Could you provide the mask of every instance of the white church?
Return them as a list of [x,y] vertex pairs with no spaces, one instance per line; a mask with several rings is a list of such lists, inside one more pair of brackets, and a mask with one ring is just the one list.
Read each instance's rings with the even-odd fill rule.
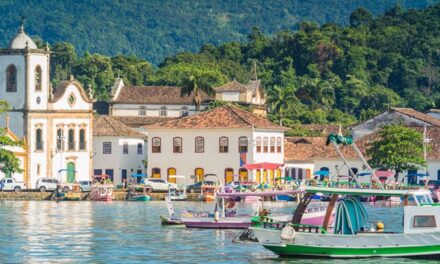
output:
[[28,188],[35,188],[37,179],[42,177],[55,178],[61,181],[70,182],[82,180],[89,180],[93,168],[92,163],[93,154],[92,147],[92,129],[93,111],[92,107],[93,97],[91,91],[85,92],[81,84],[72,77],[68,80],[62,81],[56,89],[52,89],[50,82],[50,48],[39,49],[30,37],[25,34],[22,24],[18,33],[10,42],[8,47],[0,50],[0,99],[8,101],[11,107],[7,118],[1,120],[1,126],[5,127],[18,138],[25,142],[24,148],[27,154],[24,159],[22,178]]

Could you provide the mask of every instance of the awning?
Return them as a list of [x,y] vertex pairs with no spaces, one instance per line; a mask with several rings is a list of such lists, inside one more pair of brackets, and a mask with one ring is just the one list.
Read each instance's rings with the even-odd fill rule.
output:
[[142,177],[146,177],[146,174],[142,174],[136,173],[135,174],[131,174],[131,177],[137,177],[135,178]]
[[390,177],[394,176],[394,172],[392,171],[376,171],[375,174],[377,177]]
[[321,171],[316,171],[313,173],[314,175],[329,176],[330,172],[326,170],[319,170]]
[[244,167],[245,168],[249,170],[260,169],[274,170],[280,168],[280,167],[284,166],[284,164],[272,163],[266,162],[262,162],[264,163],[245,164]]

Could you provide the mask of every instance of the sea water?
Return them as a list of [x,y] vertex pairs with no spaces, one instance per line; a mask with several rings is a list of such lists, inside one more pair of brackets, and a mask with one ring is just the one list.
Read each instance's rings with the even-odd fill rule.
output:
[[[414,263],[427,263],[411,259],[351,260],[347,261],[311,259],[284,259],[278,257],[257,244],[236,244],[231,241],[241,230],[225,230],[191,229],[161,226],[159,216],[167,214],[166,204],[162,201],[142,202],[93,202],[87,201],[71,202],[31,201],[0,201],[0,263],[314,263]],[[402,207],[398,206],[390,207],[386,204],[367,205],[372,225],[379,220],[385,223],[385,230],[398,231],[402,229]],[[189,202],[175,202],[175,211],[185,210],[212,210],[213,203]],[[275,212],[292,212],[296,204],[288,202],[273,202],[264,204]],[[252,205],[237,203],[238,211],[250,213],[255,210]]]

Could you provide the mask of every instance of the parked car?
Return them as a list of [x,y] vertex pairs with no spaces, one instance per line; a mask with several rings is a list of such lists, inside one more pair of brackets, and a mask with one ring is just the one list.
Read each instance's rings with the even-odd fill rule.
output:
[[0,189],[3,191],[12,191],[19,192],[23,189],[25,188],[23,182],[18,182],[13,178],[5,178],[1,180],[0,181]]
[[36,185],[36,189],[40,191],[41,192],[49,191],[53,191],[57,188],[58,182],[58,180],[53,178],[39,178],[37,181]]
[[177,185],[173,183],[169,183],[169,182],[163,179],[157,178],[147,178],[149,179],[144,179],[143,182],[146,185],[148,185],[152,187],[152,191],[168,191],[169,187],[173,188],[177,188]]
[[79,184],[81,192],[90,192],[92,183],[91,181],[79,181]]
[[200,181],[191,185],[190,184],[187,188],[187,192],[194,193],[200,193],[201,191],[201,186],[204,185],[216,185],[216,182],[212,181],[208,181],[204,180],[206,181]]

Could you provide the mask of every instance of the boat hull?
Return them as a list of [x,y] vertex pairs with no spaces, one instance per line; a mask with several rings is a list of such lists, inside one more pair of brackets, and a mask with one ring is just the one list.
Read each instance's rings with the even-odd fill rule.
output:
[[139,195],[135,196],[128,198],[129,201],[150,201],[151,199],[151,197],[147,195]]
[[402,234],[372,233],[363,233],[356,235],[340,235],[328,234],[296,233],[293,243],[281,241],[280,237],[281,231],[268,229],[266,233],[262,228],[255,228],[254,231],[258,240],[262,242],[264,247],[281,256],[304,256],[328,258],[365,258],[388,257],[402,257],[433,256],[440,255],[440,233]]
[[264,247],[278,255],[285,257],[303,256],[329,258],[367,258],[390,257],[401,257],[440,256],[440,245],[412,246],[377,247],[363,248],[349,248],[327,247],[296,245],[271,245],[265,244]]
[[178,225],[182,226],[185,224],[182,221],[182,219],[173,219],[169,217],[161,216],[160,217],[162,226],[163,225],[174,225],[174,226]]

